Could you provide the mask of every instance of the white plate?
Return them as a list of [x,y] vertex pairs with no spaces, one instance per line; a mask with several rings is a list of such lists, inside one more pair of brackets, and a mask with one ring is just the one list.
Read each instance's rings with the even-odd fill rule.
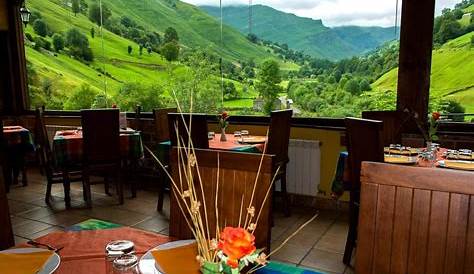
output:
[[[57,253],[53,253],[53,254],[47,261],[43,267],[38,273],[39,274],[51,274],[59,267],[60,263],[60,258],[58,254]],[[0,253],[9,254],[21,254],[25,253],[42,252],[46,250],[47,249],[33,248],[18,248],[16,249],[11,249],[0,251]]]
[[166,243],[158,246],[150,250],[145,254],[142,256],[139,262],[139,269],[142,274],[163,274],[165,273],[161,272],[159,267],[156,263],[154,258],[151,252],[153,250],[164,250],[181,246],[187,245],[191,243],[195,242],[195,240],[178,240],[180,241],[175,241]]

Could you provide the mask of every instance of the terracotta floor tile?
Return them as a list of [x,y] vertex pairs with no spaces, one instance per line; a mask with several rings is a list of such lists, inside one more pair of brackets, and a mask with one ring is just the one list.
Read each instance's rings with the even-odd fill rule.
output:
[[330,271],[338,273],[343,273],[345,270],[345,266],[342,261],[342,254],[314,249],[312,249],[304,259],[301,263],[302,266],[319,269],[327,271]]
[[42,230],[44,230],[52,226],[49,224],[36,221],[30,221],[26,223],[18,226],[13,227],[13,231],[14,235],[26,238],[30,238],[30,234],[31,235]]
[[169,221],[165,219],[161,218],[157,216],[155,216],[147,219],[133,226],[133,227],[141,229],[150,231],[159,232],[169,227]]
[[[301,261],[311,249],[311,247],[305,247],[291,243],[289,243],[285,245],[273,255],[272,254],[271,260],[293,263],[293,264],[297,264],[301,262]],[[272,246],[272,251],[276,249],[277,248],[279,244],[278,245]]]
[[317,243],[315,246],[316,249],[338,253],[343,254],[344,252],[346,240],[346,236],[345,234],[337,235],[326,233]]

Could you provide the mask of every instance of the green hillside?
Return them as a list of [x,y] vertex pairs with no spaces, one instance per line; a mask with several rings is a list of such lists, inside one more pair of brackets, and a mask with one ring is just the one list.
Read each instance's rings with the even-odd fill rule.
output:
[[[357,27],[353,26],[330,28],[324,26],[321,20],[299,17],[293,14],[282,12],[268,6],[260,5],[252,5],[252,33],[256,34],[259,38],[276,42],[288,44],[290,48],[301,51],[319,58],[338,59],[350,57],[361,54],[374,49],[385,42],[394,38],[394,28],[368,27]],[[234,27],[246,35],[248,32],[248,6],[227,6],[223,8],[223,14],[224,22]],[[201,6],[202,9],[219,19],[220,17],[220,11],[219,7],[211,6]]]
[[[186,66],[179,62],[169,62],[156,52],[147,53],[146,49],[139,55],[139,44],[104,29],[102,42],[99,27],[88,18],[87,13],[74,15],[71,11],[70,1],[54,0],[30,0],[27,7],[34,12],[39,12],[43,20],[48,26],[49,33],[65,33],[72,28],[76,28],[88,38],[94,57],[93,62],[83,62],[68,55],[68,51],[53,52],[53,50],[33,49],[35,42],[25,39],[27,59],[31,68],[35,73],[35,81],[34,85],[43,90],[54,89],[56,94],[66,100],[69,95],[81,85],[86,84],[97,92],[107,91],[108,96],[114,96],[125,83],[136,82],[148,85],[165,85],[169,83],[170,72],[180,73]],[[230,27],[223,27],[223,38],[224,42],[222,48],[220,41],[220,25],[215,19],[194,6],[178,1],[152,0],[136,1],[114,0],[103,0],[112,12],[112,19],[117,19],[125,15],[133,20],[140,26],[144,26],[147,31],[159,33],[163,38],[163,32],[167,27],[171,26],[177,30],[182,51],[189,49],[201,49],[232,62],[254,60],[257,64],[267,58],[275,56],[267,48],[249,42],[245,36]],[[31,23],[25,30],[27,35],[36,39],[37,35]],[[286,63],[280,62],[285,65],[283,69],[292,70],[299,69],[294,63]],[[33,99],[32,108],[39,93],[35,90],[30,92]],[[91,28],[95,28],[95,37],[91,37]],[[235,83],[238,90],[242,89],[241,83]],[[126,52],[129,45],[133,48],[131,53]],[[52,42],[52,38],[48,36],[45,40]],[[44,102],[48,96],[42,95]],[[104,68],[108,75],[104,76]],[[87,2],[90,6],[92,2]]]
[[[470,40],[474,33],[471,32],[450,41],[445,44],[440,48],[433,51],[431,82],[431,87],[430,92],[431,96],[447,98],[451,98],[457,101],[465,108],[467,113],[474,113],[474,49],[470,44]],[[381,77],[372,85],[374,90],[380,91],[391,90],[396,90],[397,76],[397,69],[394,69]]]

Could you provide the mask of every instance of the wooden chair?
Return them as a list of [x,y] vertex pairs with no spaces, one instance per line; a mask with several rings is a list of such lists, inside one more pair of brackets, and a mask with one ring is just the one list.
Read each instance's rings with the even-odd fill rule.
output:
[[348,158],[350,179],[351,183],[350,187],[349,222],[349,230],[345,247],[343,261],[346,265],[350,265],[353,250],[356,244],[357,232],[357,225],[359,213],[360,187],[360,170],[362,161],[384,162],[382,132],[383,122],[379,121],[353,118],[345,118],[347,142]]
[[[215,235],[216,221],[215,214],[216,192],[217,186],[219,191],[217,198],[217,206],[219,214],[219,225],[221,229],[225,226],[238,226],[241,204],[243,205],[243,217],[249,205],[262,155],[256,154],[232,152],[228,151],[206,150],[196,149],[195,153],[201,175],[206,203],[202,202],[201,211],[205,205],[207,212],[210,235]],[[259,208],[263,207],[255,234],[257,248],[266,248],[267,255],[270,247],[271,233],[271,214],[272,192],[270,190],[267,200],[263,203],[265,195],[271,186],[272,174],[272,156],[265,155],[263,160],[260,174],[257,182],[253,205],[256,209],[257,214]],[[193,238],[179,207],[180,200],[176,197],[174,189],[171,196],[170,215],[170,236],[180,239],[189,239]],[[171,165],[172,175],[179,188],[179,171],[178,156],[178,148],[173,148],[171,155]],[[201,189],[195,175],[195,185],[199,194]],[[219,158],[219,184],[217,184],[218,160]],[[240,224],[244,223],[246,219],[242,218]],[[198,199],[202,201],[202,196]]]
[[275,173],[278,169],[278,173],[275,178],[275,181],[279,180],[281,184],[281,194],[283,198],[285,215],[289,216],[291,212],[290,209],[290,203],[286,185],[287,181],[286,167],[289,161],[288,152],[291,124],[292,110],[281,110],[271,112],[271,120],[268,135],[268,141],[266,150],[266,154],[275,155],[273,162],[273,170]]
[[355,272],[360,274],[373,273],[381,274],[398,273],[422,273],[426,274],[445,273],[474,273],[474,173],[466,171],[450,170],[438,168],[423,168],[379,163],[365,162],[362,164],[360,213]]
[[170,129],[168,119],[168,114],[171,113],[175,113],[177,112],[177,108],[164,108],[160,109],[155,109],[153,110],[153,114],[155,126],[155,138],[157,142],[161,142],[170,140]]
[[0,250],[7,249],[15,245],[12,227],[9,210],[8,201],[6,193],[5,163],[6,161],[5,149],[6,143],[3,134],[3,119],[0,117],[0,173],[0,223],[3,225],[0,225]]
[[205,149],[209,148],[207,115],[203,114],[172,113],[168,113],[168,123],[169,127],[170,139],[172,146],[177,146],[177,135],[176,128],[178,129],[180,141],[182,146],[187,146],[189,137],[188,130],[189,130],[191,134],[191,138],[194,148],[198,148]]
[[[168,113],[177,113],[177,108],[164,108],[160,109],[154,109],[153,112],[155,131],[155,140],[157,144],[157,151],[160,149],[159,144],[166,141],[170,140],[170,128],[168,120]],[[164,193],[167,186],[169,185],[168,178],[164,171],[159,168],[158,167],[159,189],[158,199],[157,206],[157,211],[161,212],[163,209]],[[160,160],[164,165],[165,169],[169,169],[169,159],[168,155],[162,155]],[[167,154],[166,152],[161,154]]]
[[52,184],[63,184],[66,208],[70,208],[71,204],[70,195],[70,182],[82,182],[82,174],[79,167],[68,167],[61,170],[55,167],[54,158],[49,141],[48,135],[43,115],[43,110],[39,108],[36,109],[35,142],[38,156],[47,179],[47,185],[45,199],[46,204],[50,204]]
[[[118,197],[120,205],[124,203],[123,186],[121,175],[120,136],[119,119],[119,109],[102,109],[100,110],[81,110],[81,117],[83,133],[83,166],[84,188],[84,193],[87,206],[91,208],[92,202],[91,198],[90,177],[91,173],[106,174],[106,178],[115,177]],[[105,188],[105,192],[108,193],[108,185],[106,181]]]

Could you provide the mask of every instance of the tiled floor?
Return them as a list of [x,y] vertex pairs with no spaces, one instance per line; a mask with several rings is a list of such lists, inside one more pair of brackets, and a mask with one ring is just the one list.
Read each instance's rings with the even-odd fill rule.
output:
[[[101,219],[163,234],[168,234],[169,203],[166,199],[163,213],[156,212],[156,193],[152,191],[138,191],[137,199],[126,199],[124,205],[117,205],[116,198],[105,196],[102,185],[93,185],[93,209],[80,209],[83,205],[82,196],[82,187],[80,183],[73,183],[71,187],[73,207],[78,207],[67,211],[64,207],[62,185],[54,185],[52,190],[54,202],[51,209],[44,203],[45,179],[37,172],[32,171],[29,175],[29,183],[27,187],[14,186],[8,195],[9,203],[16,243],[21,243],[64,228],[91,218]],[[304,228],[274,255],[272,259],[313,269],[326,273],[353,273],[352,269],[345,266],[342,262],[342,256],[348,227],[345,214],[334,211],[320,211],[318,218]],[[285,217],[279,212],[275,213],[275,225],[272,230],[272,249],[276,248],[302,224],[312,217],[318,211],[310,209],[293,209],[291,217]]]

